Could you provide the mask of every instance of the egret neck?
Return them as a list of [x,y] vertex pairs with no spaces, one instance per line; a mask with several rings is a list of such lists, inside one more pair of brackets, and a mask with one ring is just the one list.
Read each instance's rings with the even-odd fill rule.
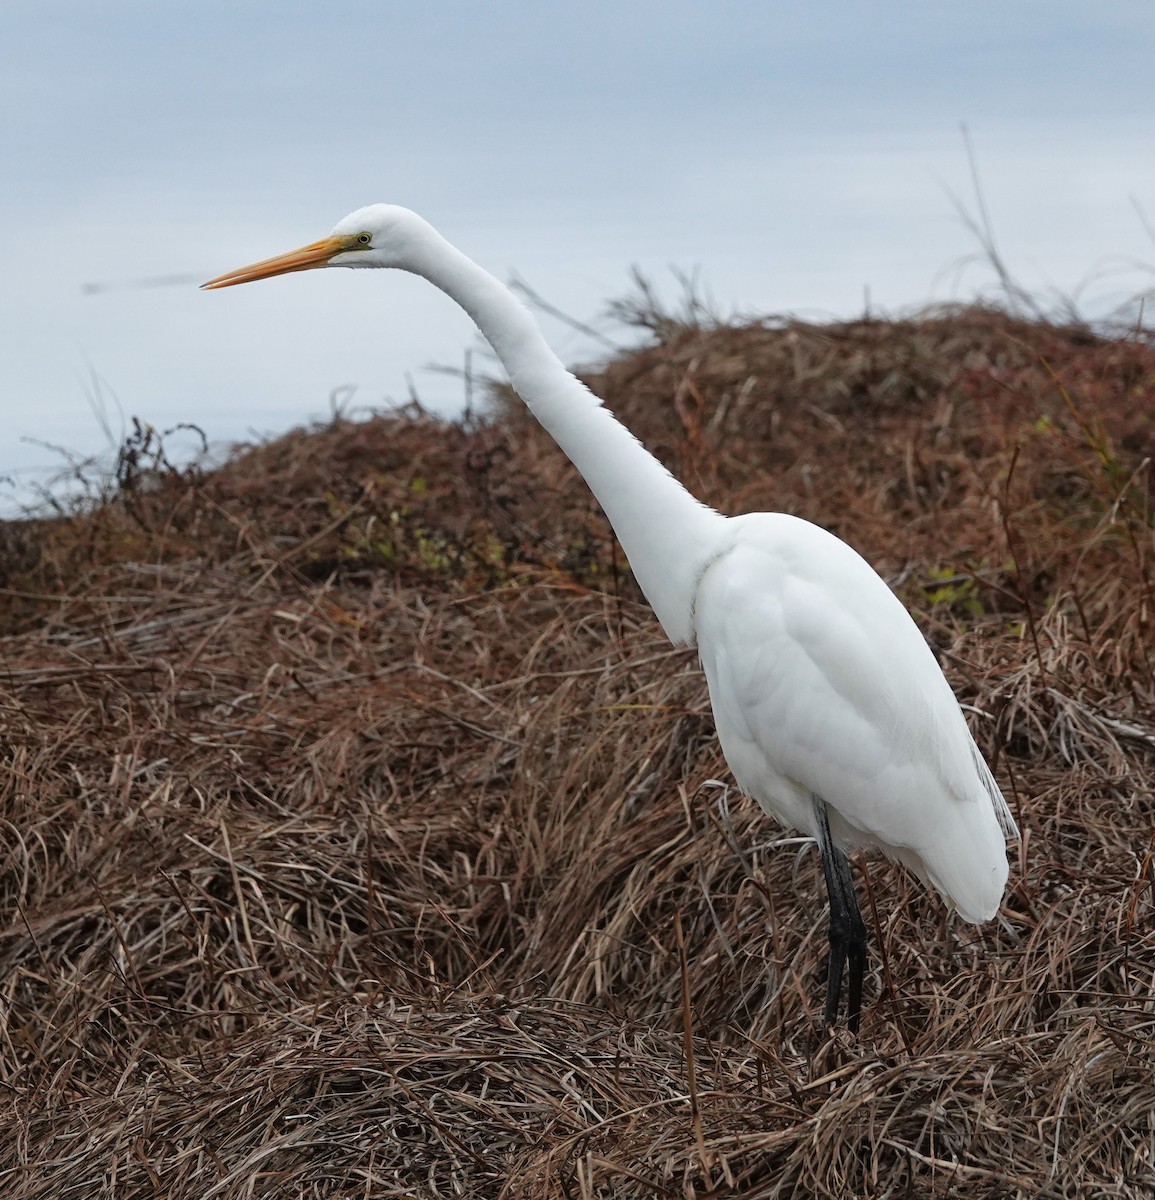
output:
[[427,253],[419,253],[411,267],[456,301],[476,323],[504,366],[518,395],[579,471],[606,514],[624,550],[637,581],[672,642],[694,643],[694,595],[702,572],[724,544],[726,518],[696,499],[581,382],[568,372],[547,343],[526,307],[503,285],[432,230]]

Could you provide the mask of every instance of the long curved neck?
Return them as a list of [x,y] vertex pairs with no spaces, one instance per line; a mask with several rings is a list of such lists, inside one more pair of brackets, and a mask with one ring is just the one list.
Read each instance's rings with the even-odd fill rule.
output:
[[694,642],[694,596],[701,573],[720,548],[727,519],[698,501],[671,475],[583,384],[568,372],[549,347],[529,312],[506,287],[430,229],[431,235],[411,268],[450,296],[470,315],[504,366],[519,396],[580,472],[609,519],[643,591],[670,639],[676,643]]

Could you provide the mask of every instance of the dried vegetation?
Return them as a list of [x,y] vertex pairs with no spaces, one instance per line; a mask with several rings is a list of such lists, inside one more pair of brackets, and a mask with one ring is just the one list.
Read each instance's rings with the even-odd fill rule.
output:
[[11,1200],[258,1197],[1148,1197],[1155,1193],[1155,700],[1152,670],[1155,359],[1151,346],[969,310],[909,321],[665,328],[656,345],[617,360],[590,382],[696,492],[726,510],[782,508],[826,525],[860,549],[904,597],[938,651],[1023,827],[1002,919],[981,929],[961,925],[894,866],[866,861],[873,961],[861,1037],[819,1028],[826,913],[817,859],[730,787],[692,654],[665,645],[583,484],[508,396],[492,421],[463,429],[414,413],[293,433],[204,475],[170,470],[138,439],[107,502],[82,515],[0,525],[0,1192]]

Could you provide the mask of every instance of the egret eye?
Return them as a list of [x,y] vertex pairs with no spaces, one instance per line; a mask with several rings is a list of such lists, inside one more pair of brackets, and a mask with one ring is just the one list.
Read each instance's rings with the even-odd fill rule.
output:
[[356,241],[359,246],[369,246],[372,242],[372,238],[371,234],[367,232],[363,232],[357,236]]

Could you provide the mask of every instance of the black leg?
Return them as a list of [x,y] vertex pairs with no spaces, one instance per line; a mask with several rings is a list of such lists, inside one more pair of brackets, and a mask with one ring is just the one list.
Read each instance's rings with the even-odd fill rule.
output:
[[830,1027],[837,1023],[844,971],[848,967],[848,995],[847,1026],[852,1033],[857,1033],[860,1019],[863,977],[867,959],[866,948],[866,929],[859,910],[849,863],[845,855],[834,845],[830,832],[827,804],[816,796],[814,802],[819,834],[819,844],[830,904],[828,976],[825,1015],[825,1023]]

